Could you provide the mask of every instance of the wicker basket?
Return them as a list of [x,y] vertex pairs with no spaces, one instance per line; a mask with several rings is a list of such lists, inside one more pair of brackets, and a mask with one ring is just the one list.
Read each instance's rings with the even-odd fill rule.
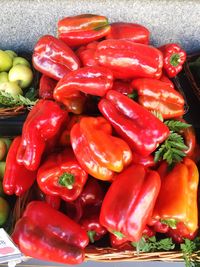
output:
[[187,59],[184,65],[184,68],[185,74],[191,86],[191,88],[198,99],[200,102],[200,82],[199,80],[199,85],[198,85],[196,80],[192,72],[190,67],[190,63],[195,61],[199,56],[200,58],[200,52],[194,54],[192,54],[188,56],[187,55]]

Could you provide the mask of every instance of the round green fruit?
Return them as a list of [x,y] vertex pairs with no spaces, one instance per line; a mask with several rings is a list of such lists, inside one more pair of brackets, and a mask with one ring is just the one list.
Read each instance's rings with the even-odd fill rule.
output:
[[2,50],[0,50],[0,72],[9,71],[11,69],[13,61],[9,54]]
[[14,65],[10,70],[8,76],[9,77],[9,81],[13,82],[17,82],[20,87],[23,88],[27,88],[31,83],[33,78],[33,74],[31,69],[28,67],[24,65]]
[[0,197],[0,226],[1,226],[7,222],[5,221],[7,221],[10,209],[10,208],[8,203],[4,198]]
[[0,72],[0,83],[6,82],[10,81],[8,79],[8,73],[6,72]]
[[13,60],[16,56],[17,58],[17,54],[12,50],[5,50],[5,51]]
[[16,82],[4,82],[6,83],[1,83],[0,86],[0,92],[1,90],[12,95],[13,96],[15,96],[19,94],[23,95],[23,91],[22,90]]
[[31,67],[30,64],[25,58],[21,57],[15,57],[13,60],[13,66],[18,65],[24,65],[30,68]]

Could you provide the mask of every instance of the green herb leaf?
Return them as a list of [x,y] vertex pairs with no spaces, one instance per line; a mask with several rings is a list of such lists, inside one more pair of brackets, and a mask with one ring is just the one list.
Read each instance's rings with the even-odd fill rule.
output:
[[177,120],[167,120],[163,123],[165,123],[165,125],[167,125],[170,130],[171,131],[176,132],[180,132],[182,130],[187,128],[191,126],[190,124]]
[[170,135],[169,136],[157,149],[154,156],[154,160],[156,163],[160,160],[166,160],[169,165],[180,162],[185,155],[186,155],[184,151],[185,149],[186,151],[187,147],[184,143],[183,137],[179,134],[171,131]]
[[154,110],[150,112],[161,121],[163,122],[164,120],[162,114],[158,111]]
[[138,253],[141,252],[148,252],[161,251],[165,250],[163,251],[173,250],[175,246],[175,244],[173,243],[171,238],[165,238],[157,241],[155,236],[147,239],[146,240],[143,236],[139,242],[133,242],[131,243],[136,249]]
[[185,239],[185,243],[181,244],[180,247],[183,254],[183,257],[185,262],[185,266],[188,267],[194,266],[192,262],[193,261],[192,256],[193,252],[196,250],[196,246],[195,242],[188,239]]
[[168,225],[170,228],[175,229],[176,229],[177,225],[177,221],[174,219],[163,219],[162,218],[161,223]]
[[6,107],[22,106],[23,105],[29,107],[31,107],[35,105],[37,101],[32,101],[28,98],[25,97],[21,95],[12,96],[12,95],[3,91],[0,91],[0,105]]

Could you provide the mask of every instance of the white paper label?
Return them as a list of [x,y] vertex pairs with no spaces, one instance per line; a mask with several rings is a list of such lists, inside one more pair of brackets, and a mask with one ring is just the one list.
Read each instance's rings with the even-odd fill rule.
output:
[[13,242],[10,237],[3,228],[0,228],[0,263],[11,262],[21,262],[19,261],[23,256],[23,255]]

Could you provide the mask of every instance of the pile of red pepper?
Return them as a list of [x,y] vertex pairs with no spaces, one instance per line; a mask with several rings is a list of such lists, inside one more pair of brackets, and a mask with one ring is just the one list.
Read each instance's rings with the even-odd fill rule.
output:
[[117,23],[109,24],[106,17],[86,14],[62,19],[58,23],[58,37],[47,35],[41,37],[35,45],[33,53],[33,65],[41,74],[39,93],[40,98],[29,114],[23,126],[22,135],[15,138],[8,154],[3,186],[6,193],[21,196],[35,184],[42,193],[42,199],[29,203],[21,219],[17,222],[12,237],[22,252],[31,257],[70,264],[81,263],[84,259],[84,250],[88,243],[94,243],[109,234],[111,243],[106,246],[134,249],[133,244],[162,232],[179,244],[186,238],[193,239],[198,229],[197,191],[199,174],[195,161],[199,159],[194,128],[183,121],[184,109],[184,97],[175,89],[171,79],[181,71],[187,53],[177,44],[168,44],[157,48],[149,45],[150,31],[141,25],[132,23]]

